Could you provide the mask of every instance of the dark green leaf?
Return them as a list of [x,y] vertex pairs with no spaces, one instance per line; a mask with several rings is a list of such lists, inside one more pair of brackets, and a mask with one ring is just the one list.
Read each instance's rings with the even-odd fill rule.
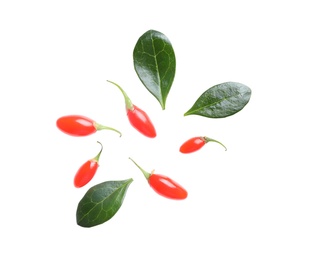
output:
[[91,227],[102,224],[112,218],[117,212],[120,208],[123,202],[126,193],[129,186],[133,180],[131,177],[130,179],[119,181],[109,181],[98,184],[90,188],[86,193],[79,203],[77,208],[76,217],[78,225],[84,227]]
[[242,110],[249,101],[251,96],[251,89],[243,84],[235,82],[228,82],[219,84],[212,87],[205,91],[197,100],[194,104],[183,116],[192,115],[198,115],[211,118],[222,118],[230,116]]
[[154,30],[149,30],[140,37],[137,42],[134,49],[133,54],[134,68],[140,80],[148,90],[159,102],[164,111],[165,108],[166,99],[171,88],[175,76],[176,64],[176,60],[173,48],[168,38],[163,34]]

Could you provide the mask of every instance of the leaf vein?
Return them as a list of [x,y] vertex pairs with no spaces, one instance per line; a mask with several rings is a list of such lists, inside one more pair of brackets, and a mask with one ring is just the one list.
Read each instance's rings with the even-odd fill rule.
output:
[[206,104],[205,106],[198,107],[194,110],[191,111],[191,113],[193,113],[199,110],[201,110],[205,108],[214,106],[219,103],[221,103],[226,100],[228,100],[235,97],[242,95],[243,94],[239,93],[238,94],[231,96],[229,96],[225,98],[221,99],[216,102],[210,104]]

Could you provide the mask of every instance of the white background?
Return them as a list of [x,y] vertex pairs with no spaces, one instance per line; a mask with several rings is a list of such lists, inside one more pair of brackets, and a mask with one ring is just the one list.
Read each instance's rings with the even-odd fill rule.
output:
[[[85,1],[0,1],[0,92],[1,134],[0,138],[1,160],[1,244],[0,259],[6,259],[227,259],[304,259],[315,259],[314,118],[314,9],[311,1]],[[149,29],[160,31],[171,40],[177,59],[176,75],[164,110],[140,82],[133,68],[132,52],[137,39]],[[78,202],[92,185],[109,180],[121,180],[133,178],[122,207],[110,221],[94,228],[81,228],[76,223],[75,215]],[[183,115],[203,92],[212,86],[227,81],[241,82],[252,89],[252,98],[243,110],[229,118],[217,119]],[[100,123],[117,128],[124,134],[121,138],[113,131],[100,131],[88,137],[76,138],[61,133],[55,126],[56,118],[69,114],[83,114]],[[167,175],[183,185],[190,193],[185,201],[172,201],[159,196],[151,190],[142,174],[127,157],[131,157],[145,169]],[[113,80],[123,87],[134,103],[147,112],[157,128],[157,136],[154,140],[142,136],[131,127],[126,117],[123,97],[117,88],[105,81]],[[100,167],[94,179],[85,187],[78,189],[73,186],[73,176],[80,165],[97,154],[100,147],[97,141],[101,141],[105,147],[100,159]],[[219,144],[209,143],[200,151],[187,155],[178,153],[179,146],[189,137],[204,135],[219,140],[227,146],[227,152]]]

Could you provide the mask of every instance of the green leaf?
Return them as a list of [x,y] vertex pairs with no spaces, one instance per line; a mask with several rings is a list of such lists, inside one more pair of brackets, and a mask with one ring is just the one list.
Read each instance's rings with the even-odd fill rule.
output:
[[212,87],[205,91],[197,100],[194,104],[183,116],[192,115],[197,115],[212,118],[222,118],[230,116],[242,110],[249,101],[251,96],[251,89],[243,84],[235,82],[228,82],[219,84]]
[[102,224],[112,218],[117,212],[120,208],[123,202],[126,193],[129,186],[133,180],[131,177],[130,179],[119,181],[109,181],[98,184],[94,186],[89,189],[81,200],[78,205],[76,214],[77,224],[82,227],[91,227]]
[[163,110],[165,109],[165,104],[175,76],[176,64],[176,60],[174,51],[170,41],[165,35],[160,32],[153,30],[149,30],[140,37],[137,42],[134,49],[133,54],[134,68],[140,80],[148,90],[159,102]]

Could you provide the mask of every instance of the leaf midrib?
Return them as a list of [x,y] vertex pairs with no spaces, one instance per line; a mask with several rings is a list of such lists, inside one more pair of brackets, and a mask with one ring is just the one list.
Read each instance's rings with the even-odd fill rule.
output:
[[189,115],[190,114],[193,113],[199,110],[201,110],[207,107],[213,106],[224,101],[225,100],[227,100],[234,97],[241,95],[241,93],[238,93],[238,94],[231,96],[230,96],[226,98],[220,99],[219,101],[203,106],[198,108],[198,109],[190,111]]
[[154,44],[153,34],[151,32],[151,39],[154,56],[155,65],[157,70],[158,83],[159,87],[159,93],[161,98],[162,106],[164,106],[163,96],[161,90],[162,92],[161,84],[161,80],[159,72],[159,68],[157,60],[157,55]]

